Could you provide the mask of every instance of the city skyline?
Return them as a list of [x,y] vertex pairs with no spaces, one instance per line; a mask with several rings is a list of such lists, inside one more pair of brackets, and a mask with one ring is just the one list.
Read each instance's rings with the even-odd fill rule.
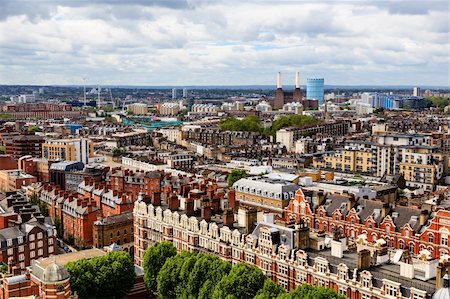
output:
[[3,1],[0,5],[0,48],[2,52],[0,67],[0,84],[65,85],[82,85],[85,77],[86,84],[152,86],[209,86],[274,85],[277,70],[286,74],[284,85],[293,85],[295,72],[300,70],[302,87],[308,77],[324,77],[329,85],[449,86],[449,42],[448,4],[444,1],[429,1],[425,3],[417,1],[400,2],[396,1],[332,2],[289,1],[276,5],[272,2],[233,3],[220,1],[128,1],[126,6],[115,1],[97,1],[93,3],[65,1],[45,1],[37,6],[30,1]]

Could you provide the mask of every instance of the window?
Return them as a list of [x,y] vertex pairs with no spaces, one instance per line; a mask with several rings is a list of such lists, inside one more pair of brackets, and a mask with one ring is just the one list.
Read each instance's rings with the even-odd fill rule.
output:
[[53,247],[49,247],[48,249],[49,253],[53,253],[54,250]]
[[43,255],[43,249],[38,249],[38,255],[41,256]]
[[428,236],[428,241],[429,243],[433,243],[434,241],[434,235],[431,233],[429,233]]
[[34,241],[35,239],[35,235],[33,234],[32,233],[29,237],[29,241]]
[[8,248],[7,251],[7,255],[13,255],[13,248]]
[[35,249],[35,243],[30,243],[29,246],[30,249],[33,250]]
[[53,238],[49,238],[48,240],[48,244],[51,245],[53,245]]
[[24,254],[19,254],[19,261],[24,261],[25,257]]
[[387,285],[386,287],[386,291],[387,295],[394,297],[398,296],[397,295],[397,289],[396,287],[391,285]]
[[30,251],[30,258],[34,258],[35,256],[35,251]]
[[43,247],[43,241],[41,240],[39,241],[38,242],[38,247],[41,248]]
[[40,231],[37,235],[38,240],[39,239],[42,239],[43,237],[42,231],[41,233]]
[[12,246],[12,239],[7,239],[7,245],[8,247]]
[[19,247],[19,252],[24,252],[24,247],[25,246],[21,245]]
[[283,275],[287,275],[288,273],[288,267],[285,265],[280,265],[279,263],[278,268],[278,272]]
[[409,246],[409,251],[412,253],[414,253],[414,243],[410,243]]

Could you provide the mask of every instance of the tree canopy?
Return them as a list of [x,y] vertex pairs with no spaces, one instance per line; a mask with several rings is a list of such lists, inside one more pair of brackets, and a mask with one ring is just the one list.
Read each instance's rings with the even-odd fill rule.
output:
[[[214,255],[183,251],[171,256],[173,248],[165,242],[155,244],[148,248],[144,257],[144,273],[152,268],[152,277],[156,276],[157,296],[162,299],[172,299],[179,298],[188,299],[192,298],[205,299],[237,299],[241,298],[268,299],[342,299],[346,297],[338,294],[333,290],[309,285],[301,285],[296,289],[288,293],[280,286],[265,276],[263,272],[255,266],[244,263],[240,263],[233,266],[228,262],[222,260]],[[145,261],[149,257],[154,264]],[[165,261],[160,268],[161,260]],[[147,252],[153,253],[151,257]]]
[[244,118],[241,120],[236,118],[232,116],[228,116],[228,117],[222,119],[219,124],[219,128],[222,130],[229,131],[241,131],[258,132],[262,132],[263,130],[260,119],[256,116],[252,115],[253,116],[248,116]]
[[158,274],[168,258],[175,256],[177,252],[174,246],[170,242],[164,241],[156,244],[147,248],[144,254],[143,264],[144,272],[144,279],[148,289],[151,293],[156,290],[156,279]]
[[122,298],[125,294],[133,285],[135,281],[135,273],[134,264],[130,256],[127,252],[121,251],[119,252],[111,252],[103,256],[90,259],[81,259],[74,262],[69,262],[66,267],[70,275],[70,282],[72,291],[76,291],[80,298]]
[[299,285],[295,290],[288,293],[281,294],[277,299],[345,299],[346,297],[337,293],[333,290],[329,288],[321,287],[314,286],[306,284]]
[[221,120],[218,127],[222,130],[237,131],[247,131],[256,132],[260,133],[264,135],[275,135],[276,131],[286,127],[292,126],[296,126],[313,125],[320,123],[319,120],[311,116],[294,114],[295,115],[285,115],[281,116],[274,120],[271,126],[266,128],[262,125],[261,120],[256,116],[248,116],[240,120],[232,116],[229,116]]
[[450,98],[448,97],[430,96],[425,99],[428,101],[431,106],[438,108],[443,108],[449,105],[450,105]]
[[248,176],[247,172],[246,170],[238,169],[233,169],[229,175],[228,174],[227,182],[229,187],[231,187],[234,183],[240,179]]

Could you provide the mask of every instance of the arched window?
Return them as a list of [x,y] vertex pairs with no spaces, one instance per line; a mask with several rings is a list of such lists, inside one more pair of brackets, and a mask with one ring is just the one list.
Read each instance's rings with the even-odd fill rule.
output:
[[428,242],[430,243],[434,243],[434,235],[431,233],[429,233],[428,236]]
[[400,240],[399,243],[399,247],[400,249],[404,249],[404,244],[403,240]]
[[120,235],[120,231],[117,231],[117,235],[119,238]]
[[110,238],[113,238],[113,233],[110,233]]
[[127,230],[125,228],[124,233],[125,236],[127,234]]
[[412,241],[410,244],[409,242],[409,251],[412,253],[414,253],[414,247],[415,249],[414,244]]

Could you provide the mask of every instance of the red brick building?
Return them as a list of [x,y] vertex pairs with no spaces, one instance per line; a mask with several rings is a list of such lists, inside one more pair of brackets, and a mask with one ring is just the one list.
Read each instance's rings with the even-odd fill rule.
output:
[[6,154],[10,155],[16,159],[26,155],[30,155],[34,157],[41,157],[42,153],[42,145],[45,141],[43,137],[38,135],[30,134],[26,134],[14,132],[0,132],[0,146],[5,146]]
[[434,258],[449,254],[450,250],[448,245],[450,233],[450,211],[444,210],[437,211],[432,219],[429,212],[415,207],[394,206],[390,203],[366,199],[356,199],[351,196],[332,195],[325,197],[315,196],[317,201],[310,204],[305,198],[303,192],[299,189],[283,215],[283,220],[288,223],[298,223],[302,220],[315,230],[331,234],[338,230],[343,236],[353,239],[360,235],[365,234],[368,242],[374,242],[379,239],[384,239],[390,248],[401,249],[407,249],[412,253],[416,254],[425,249],[429,251]]

